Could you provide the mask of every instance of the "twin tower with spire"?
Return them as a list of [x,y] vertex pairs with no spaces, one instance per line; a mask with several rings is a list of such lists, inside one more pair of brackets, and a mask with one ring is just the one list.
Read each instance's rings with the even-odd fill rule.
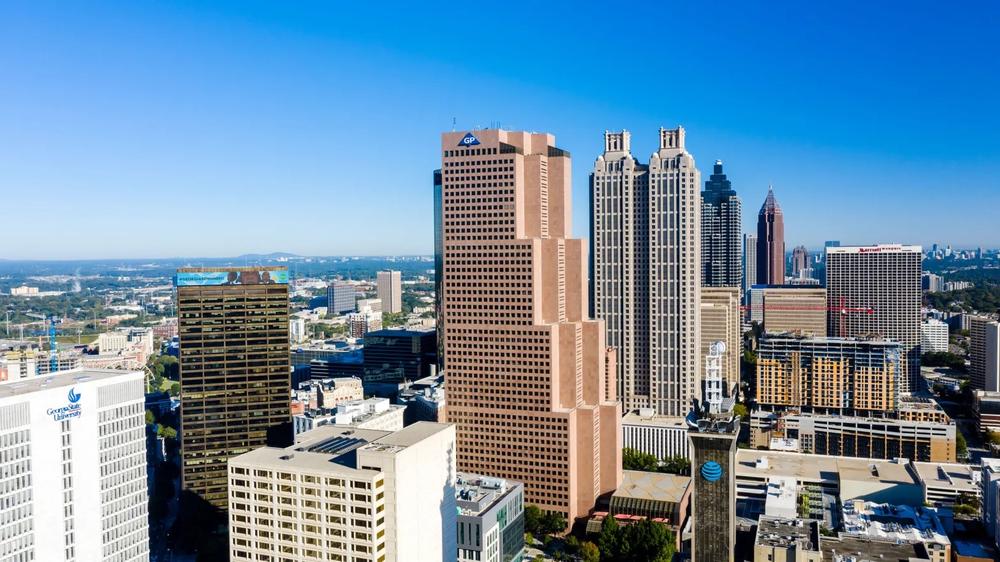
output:
[[[697,395],[703,351],[700,339],[702,287],[743,287],[761,283],[784,283],[783,219],[772,190],[760,212],[757,242],[744,251],[740,200],[724,172],[722,161],[716,161],[710,178],[703,184],[692,153],[687,151],[685,129],[659,129],[659,145],[646,161],[641,161],[632,154],[630,132],[604,132],[604,152],[597,157],[590,179],[591,316],[605,321],[607,345],[617,349],[618,394],[626,410],[651,409],[660,415],[682,417],[688,413],[692,399]],[[744,284],[744,271],[761,272],[748,275]]]

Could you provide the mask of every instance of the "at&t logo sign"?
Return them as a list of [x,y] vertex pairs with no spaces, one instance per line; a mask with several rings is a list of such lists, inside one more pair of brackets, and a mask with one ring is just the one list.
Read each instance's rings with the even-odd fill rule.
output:
[[81,416],[81,406],[80,404],[81,394],[75,392],[75,388],[71,388],[67,394],[68,404],[64,406],[56,408],[50,408],[45,412],[52,417],[54,421],[60,421]]

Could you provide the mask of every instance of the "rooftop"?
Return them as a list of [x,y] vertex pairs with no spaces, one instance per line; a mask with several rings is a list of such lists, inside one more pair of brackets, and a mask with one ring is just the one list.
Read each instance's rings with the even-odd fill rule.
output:
[[355,469],[356,451],[362,448],[393,454],[447,428],[448,424],[418,422],[395,432],[361,429],[348,426],[324,425],[298,435],[296,444],[285,448],[262,447],[232,458],[229,462],[279,469],[296,469],[331,472],[352,473],[360,472],[374,475],[377,471]]
[[0,399],[25,395],[44,390],[62,387],[69,387],[83,382],[116,378],[124,375],[136,373],[136,371],[128,371],[113,369],[102,369],[78,368],[59,372],[49,375],[41,375],[25,379],[0,382]]
[[969,491],[978,492],[980,475],[978,469],[972,465],[919,462],[915,462],[914,465],[921,480],[929,487],[955,488],[961,491]]
[[780,518],[764,515],[758,521],[757,534],[755,540],[756,544],[784,548],[795,547],[808,551],[818,551],[820,546],[818,522],[814,520]]
[[821,548],[824,561],[837,562],[909,562],[913,560],[929,560],[926,549],[919,543],[902,543],[845,536],[837,538],[824,537],[821,541]]
[[919,485],[917,475],[911,472],[906,463],[899,463],[889,460],[878,460],[797,453],[741,449],[736,452],[736,477],[754,477],[766,481],[775,476],[796,477],[799,481],[810,482],[833,482],[839,480],[866,480],[880,482]]
[[501,498],[505,496],[507,492],[521,486],[519,482],[492,477],[488,477],[476,474],[458,472],[456,483],[456,499],[460,515],[477,516],[488,510]]
[[434,329],[425,330],[421,330],[397,328],[390,328],[368,332],[365,337],[379,336],[388,337],[410,337],[425,336],[437,333]]
[[849,501],[844,503],[842,513],[844,530],[842,534],[881,540],[949,544],[949,540],[934,509],[925,507],[913,507],[905,505],[878,504],[870,502]]
[[622,483],[613,494],[613,497],[621,497],[679,503],[689,487],[691,480],[690,476],[684,476],[664,473],[624,470]]
[[647,412],[643,410],[637,410],[628,413],[623,418],[622,423],[625,425],[640,425],[656,427],[673,428],[687,429],[687,425],[683,417],[677,417],[654,415],[651,411]]

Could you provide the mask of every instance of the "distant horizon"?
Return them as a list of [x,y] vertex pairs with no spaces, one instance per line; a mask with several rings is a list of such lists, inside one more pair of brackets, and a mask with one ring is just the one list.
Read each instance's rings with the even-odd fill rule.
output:
[[[43,258],[10,258],[0,257],[0,262],[14,263],[21,262],[65,262],[146,261],[214,260],[232,260],[254,258],[276,259],[282,257],[301,259],[332,259],[336,258],[347,259],[379,259],[383,260],[400,259],[433,258],[433,251],[426,253],[390,254],[300,254],[292,252],[278,251],[279,252],[261,253],[255,252],[237,255],[204,256],[122,257]],[[924,244],[916,244],[904,241],[883,241],[867,244],[848,243],[840,241],[842,247],[860,247],[895,244],[920,246],[923,253],[928,253],[934,243]],[[982,245],[964,246],[951,245],[952,251],[974,251],[981,248],[985,251],[1000,251],[1000,243],[995,246],[980,244]],[[810,251],[825,250],[825,245],[813,246],[805,245],[806,249]],[[795,246],[789,246],[786,239],[786,256],[790,256]],[[937,242],[940,251],[950,245],[946,242]]]

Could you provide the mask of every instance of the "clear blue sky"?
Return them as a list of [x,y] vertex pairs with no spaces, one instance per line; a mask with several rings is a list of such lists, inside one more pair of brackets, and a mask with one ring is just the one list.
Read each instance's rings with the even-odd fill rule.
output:
[[654,148],[658,127],[682,125],[704,176],[720,157],[744,203],[745,229],[751,228],[770,181],[785,212],[787,244],[898,242],[1000,246],[1000,105],[1000,3],[990,0],[957,4],[917,1],[884,8],[880,2],[766,2],[534,3],[246,2],[46,2],[6,2],[0,8],[0,258],[230,256],[250,252],[289,251],[309,255],[430,253],[432,247],[431,170],[438,165],[439,132],[491,124],[551,132],[574,157],[575,231],[584,237],[587,230],[587,178],[605,129],[630,129],[635,153],[644,160]]

